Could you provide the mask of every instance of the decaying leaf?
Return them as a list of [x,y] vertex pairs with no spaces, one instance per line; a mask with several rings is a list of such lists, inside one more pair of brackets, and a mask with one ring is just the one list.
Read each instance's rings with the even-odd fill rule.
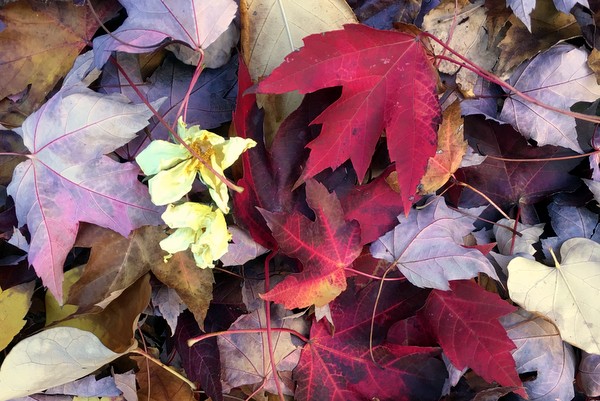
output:
[[141,356],[133,356],[132,358],[137,364],[139,368],[136,374],[137,382],[139,386],[137,394],[139,400],[152,401],[168,401],[172,400],[183,401],[195,401],[194,393],[188,384],[183,381],[153,362]]
[[600,295],[600,244],[585,238],[574,238],[564,242],[560,250],[561,260],[555,267],[548,267],[538,262],[520,257],[514,258],[508,265],[508,288],[511,299],[529,311],[540,313],[554,322],[560,331],[563,340],[590,353],[600,353],[600,315],[596,301]]

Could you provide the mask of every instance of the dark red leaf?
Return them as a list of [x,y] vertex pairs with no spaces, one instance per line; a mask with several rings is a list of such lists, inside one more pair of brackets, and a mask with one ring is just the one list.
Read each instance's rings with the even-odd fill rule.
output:
[[[518,309],[504,301],[497,295],[486,291],[472,281],[458,280],[450,282],[451,291],[432,290],[425,306],[417,315],[421,321],[434,335],[452,364],[461,370],[468,366],[489,383],[495,381],[504,386],[522,386],[511,352],[515,346],[497,319]],[[525,390],[521,388],[517,393],[526,397]]]
[[380,367],[372,361],[369,352],[369,334],[373,309],[380,283],[373,283],[357,293],[352,286],[330,305],[336,333],[331,336],[324,322],[314,323],[311,330],[310,342],[304,347],[299,365],[294,374],[298,384],[295,396],[297,400],[361,401],[374,399],[395,401],[410,400],[437,400],[440,396],[442,386],[446,376],[446,371],[441,361],[434,357],[438,352],[435,348],[407,347],[389,343],[382,343],[386,331],[394,321],[413,315],[428,292],[406,283],[393,282],[385,284],[374,319],[374,356]]

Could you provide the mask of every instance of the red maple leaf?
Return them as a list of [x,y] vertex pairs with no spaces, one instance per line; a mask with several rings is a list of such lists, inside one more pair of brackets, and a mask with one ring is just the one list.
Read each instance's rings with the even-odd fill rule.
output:
[[[301,401],[307,400],[356,401],[378,399],[383,401],[438,400],[447,372],[440,360],[435,357],[439,354],[439,348],[427,347],[404,346],[383,341],[388,329],[393,322],[413,315],[422,304],[427,294],[427,290],[420,289],[406,282],[389,282],[384,286],[376,312],[373,317],[373,306],[379,290],[379,283],[373,283],[358,291],[351,285],[343,294],[330,304],[332,317],[335,324],[335,334],[331,336],[324,321],[312,323],[310,342],[304,346],[299,364],[293,374],[298,383],[294,399]],[[377,364],[372,361],[369,351],[369,336],[372,318],[374,319],[373,334],[373,353]]]
[[308,145],[311,152],[302,176],[301,181],[327,168],[336,168],[350,158],[357,173],[359,181],[363,180],[381,133],[385,128],[390,158],[396,165],[404,210],[409,211],[419,182],[425,171],[429,159],[436,151],[436,127],[441,116],[436,94],[437,74],[420,40],[409,33],[376,30],[366,26],[349,24],[341,30],[308,36],[304,40],[304,47],[288,56],[284,62],[259,84],[258,91],[262,93],[280,93],[295,90],[305,94],[326,87],[343,86],[342,97],[311,122],[323,125],[321,134]]
[[344,268],[349,266],[361,254],[360,233],[359,225],[356,221],[346,222],[341,205],[335,194],[330,194],[323,185],[314,180],[307,180],[306,185],[307,202],[316,215],[316,220],[312,221],[298,212],[291,214],[270,212],[265,210],[261,211],[281,250],[289,256],[297,258],[302,262],[304,270],[300,273],[290,275],[268,292],[261,297],[266,300],[284,304],[287,309],[301,308],[313,305],[324,306],[346,289],[346,274]]
[[515,307],[504,301],[495,294],[488,292],[473,282],[465,280],[450,281],[451,291],[433,290],[424,307],[417,315],[421,322],[431,331],[452,363],[460,370],[468,366],[488,382],[495,381],[504,386],[513,386],[522,388],[515,392],[527,398],[516,370],[515,362],[510,352],[516,347],[497,318],[515,311]]

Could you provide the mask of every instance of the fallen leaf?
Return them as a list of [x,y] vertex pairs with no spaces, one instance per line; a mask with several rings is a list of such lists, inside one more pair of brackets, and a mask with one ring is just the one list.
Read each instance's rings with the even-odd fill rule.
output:
[[[229,392],[233,388],[245,385],[264,385],[264,390],[274,394],[278,392],[274,380],[282,380],[283,394],[294,395],[294,383],[288,380],[275,379],[268,350],[267,333],[231,333],[217,338],[220,354],[222,378],[225,392]],[[280,305],[271,305],[271,319],[273,350],[277,375],[281,372],[290,372],[297,366],[300,356],[300,350],[303,343],[287,332],[277,331],[278,328],[288,328],[304,334],[308,331],[306,323],[303,318],[291,318],[292,312],[286,310]],[[231,325],[230,330],[238,330],[266,328],[265,308],[260,308],[248,314],[242,315]]]
[[522,21],[529,31],[531,31],[531,19],[530,15],[534,8],[537,0],[507,0],[506,2],[507,6],[513,10],[514,14],[518,19]]
[[91,375],[72,382],[50,388],[44,392],[44,394],[71,395],[81,397],[117,397],[121,395],[121,391],[116,387],[114,378],[109,376],[98,379]]
[[194,315],[201,328],[205,327],[203,323],[212,298],[214,278],[212,269],[201,269],[197,267],[191,252],[188,251],[175,254],[165,263],[160,259],[153,264],[151,269],[155,276],[162,282],[171,288],[175,290],[189,309]]
[[581,29],[572,15],[558,12],[550,1],[539,1],[531,14],[531,32],[514,14],[507,20],[510,25],[505,35],[497,46],[500,52],[497,63],[492,70],[503,79],[508,79],[516,67],[523,62],[533,57],[537,54],[562,41],[581,35]]
[[[402,22],[412,24],[420,13],[422,8],[427,6],[421,4],[422,0],[407,0],[398,2],[392,1],[368,0],[351,0],[347,2],[353,8],[357,18],[363,24],[379,29],[393,29],[393,22]],[[420,27],[420,24],[414,24]]]
[[577,370],[577,383],[587,397],[596,397],[600,396],[600,355],[594,354],[589,354],[585,352],[582,352],[582,357]]
[[220,259],[224,266],[233,266],[242,265],[249,261],[254,259],[268,251],[268,249],[254,241],[251,236],[244,231],[234,226],[229,226],[228,229],[232,236],[232,243],[229,244],[228,252]]
[[461,116],[461,107],[459,102],[457,100],[443,112],[443,120],[438,132],[438,149],[435,155],[429,159],[425,174],[421,179],[419,190],[419,194],[432,194],[444,185],[461,165],[462,160],[466,153],[467,149],[467,143],[464,137],[464,122]]
[[3,78],[0,84],[0,100],[26,90],[24,95],[17,103],[6,99],[0,107],[0,120],[18,126],[22,124],[23,118],[38,108],[55,85],[71,68],[75,59],[93,36],[99,27],[98,18],[104,22],[116,14],[120,7],[116,1],[95,1],[91,3],[98,17],[93,15],[88,7],[78,7],[70,2],[54,2],[42,3],[32,0],[15,2],[0,9],[0,18],[8,27],[0,34],[0,74]]
[[[493,230],[499,251],[502,255],[510,255],[522,253],[534,255],[537,250],[532,246],[539,241],[544,229],[544,223],[533,225],[529,225],[521,223],[515,224],[514,219],[502,219],[497,222],[498,224],[493,226]],[[501,226],[501,225],[513,228],[522,235],[519,236],[509,230]]]
[[13,339],[21,330],[26,324],[25,316],[29,310],[31,303],[31,299],[35,286],[34,281],[29,283],[18,285],[4,290],[0,289],[0,325],[2,329],[0,336],[0,351],[5,349]]
[[600,334],[597,329],[600,324],[600,316],[595,306],[595,300],[600,294],[600,244],[585,238],[573,238],[564,242],[560,250],[561,262],[554,267],[548,267],[538,262],[520,257],[514,258],[508,265],[509,275],[507,285],[511,299],[529,311],[539,313],[554,322],[560,331],[563,340],[590,353],[600,353]]
[[137,364],[139,368],[136,375],[138,386],[137,395],[139,400],[152,401],[170,401],[174,400],[181,401],[195,401],[194,393],[188,384],[183,381],[153,362],[150,361],[144,357],[135,355],[131,357]]
[[221,368],[219,351],[216,338],[212,337],[196,343],[190,347],[186,342],[191,338],[199,336],[203,334],[193,316],[190,312],[184,312],[179,316],[177,328],[174,335],[176,349],[181,357],[183,367],[188,378],[194,382],[199,383],[200,386],[213,401],[223,401],[223,393],[221,379]]
[[362,181],[370,164],[373,153],[382,131],[386,129],[387,145],[391,160],[396,163],[405,214],[410,208],[419,182],[425,170],[428,159],[436,150],[436,129],[439,118],[439,107],[436,94],[437,75],[422,44],[412,34],[386,31],[379,31],[360,25],[348,24],[341,30],[329,32],[322,35],[312,35],[304,39],[305,46],[291,55],[267,78],[259,83],[258,89],[259,93],[282,93],[294,90],[304,93],[331,86],[343,86],[342,96],[314,120],[312,124],[323,124],[321,134],[308,145],[311,151],[301,179],[309,178],[327,168],[336,168],[350,158],[357,173],[358,179]]
[[4,401],[38,392],[50,387],[70,382],[91,373],[137,346],[137,344],[120,354],[116,353],[105,347],[99,339],[91,333],[72,327],[55,327],[37,333],[21,341],[9,352],[0,368],[0,400]]
[[442,290],[449,290],[449,280],[469,279],[483,272],[493,278],[497,279],[494,269],[490,263],[482,253],[476,250],[463,247],[463,237],[475,229],[472,224],[476,219],[464,215],[447,207],[444,198],[440,197],[430,202],[424,209],[411,213],[408,218],[403,216],[398,217],[399,223],[394,230],[389,232],[380,238],[371,245],[371,252],[373,256],[391,263],[395,262],[402,274],[413,284],[419,287],[434,288]]
[[[442,362],[435,357],[439,354],[438,349],[429,347],[407,347],[382,341],[391,323],[412,316],[425,300],[427,292],[404,282],[389,282],[383,287],[377,310],[373,313],[373,307],[379,288],[379,283],[373,283],[358,292],[352,286],[330,304],[332,317],[335,324],[335,335],[330,334],[327,322],[313,322],[310,335],[310,342],[304,346],[299,364],[294,373],[297,383],[295,398],[300,401],[317,400],[346,401],[359,401],[377,399],[388,401],[436,400],[440,398],[443,383],[447,374]],[[369,353],[369,334],[373,318],[373,354],[377,363],[373,362]]]
[[535,379],[524,381],[523,385],[526,390],[530,400],[548,401],[561,400],[572,400],[574,396],[573,381],[576,360],[575,352],[571,346],[563,342],[556,326],[543,318],[530,313],[522,309],[520,309],[499,319],[504,327],[509,337],[515,344],[517,349],[512,352],[519,374],[535,373]]
[[[444,291],[436,290],[432,291],[424,307],[417,315],[422,322],[427,325],[440,344],[445,354],[458,369],[469,367],[489,383],[495,381],[504,386],[521,386],[521,381],[518,377],[511,351],[516,348],[497,319],[514,311],[515,307],[503,300],[497,295],[486,291],[473,282],[463,280],[450,282],[450,291]],[[522,389],[516,392],[525,397],[526,393]],[[453,327],[452,331],[447,329]]]
[[[484,0],[477,0],[473,3],[466,0],[444,0],[424,17],[423,24],[423,30],[434,35],[461,55],[486,70],[491,70],[496,63],[499,53],[499,48],[490,44],[486,24],[486,10],[484,6]],[[441,61],[438,67],[439,71],[453,75],[456,74],[456,82],[465,96],[471,98],[474,94],[473,89],[479,75],[467,68],[462,68],[459,64],[446,61]],[[443,48],[438,44],[433,42],[433,48],[436,54],[443,54]]]
[[101,68],[107,61],[112,51],[116,50],[131,53],[146,53],[158,48],[163,40],[168,39],[184,42],[196,50],[205,49],[219,37],[221,33],[226,31],[237,10],[237,4],[231,0],[217,0],[209,2],[194,0],[176,4],[168,4],[161,0],[146,0],[142,3],[131,0],[120,0],[121,4],[125,7],[128,17],[120,27],[109,35],[104,35],[97,37],[93,40],[96,67]]
[[150,202],[147,188],[137,180],[139,168],[132,164],[120,164],[104,155],[135,138],[135,133],[146,126],[151,113],[145,105],[132,105],[122,97],[97,94],[82,85],[74,84],[60,91],[28,118],[16,132],[23,137],[25,145],[31,152],[28,159],[17,166],[7,191],[14,198],[20,227],[27,224],[31,234],[30,248],[28,259],[44,283],[58,300],[62,300],[62,288],[63,264],[75,240],[79,223],[83,221],[109,228],[126,237],[137,226],[160,223],[159,209]]
[[[588,52],[568,44],[559,44],[536,56],[533,60],[520,66],[510,78],[509,83],[518,90],[548,105],[562,109],[567,110],[577,101],[595,101],[600,95],[600,86],[596,82],[594,74],[587,65]],[[509,123],[524,136],[535,140],[539,146],[550,144],[569,148],[579,153],[583,152],[578,142],[575,127],[575,118],[552,111],[523,100],[516,95],[510,93],[504,104],[499,119]]]
[[316,220],[312,221],[298,212],[292,214],[276,213],[261,211],[282,252],[301,261],[304,267],[304,271],[289,276],[261,297],[266,300],[284,304],[287,309],[302,308],[314,305],[320,307],[335,299],[346,287],[346,276],[345,269],[361,254],[360,229],[357,221],[345,222],[343,209],[334,193],[330,194],[323,185],[314,180],[306,181],[307,202],[316,215]]
[[[479,165],[461,169],[456,173],[457,178],[484,193],[502,209],[506,210],[517,205],[521,207],[532,205],[557,192],[574,190],[579,184],[579,180],[568,173],[579,164],[579,160],[554,160],[529,162],[498,160],[492,157],[516,159],[547,159],[574,155],[574,153],[561,148],[552,146],[536,147],[529,145],[525,139],[508,124],[501,125],[493,121],[477,116],[465,117],[465,134],[471,146],[482,154],[489,156]],[[460,206],[468,208],[487,205],[487,201],[475,192],[465,189],[460,196]]]
[[97,226],[84,224],[79,231],[75,246],[91,248],[90,256],[81,276],[69,290],[66,303],[78,306],[80,311],[96,309],[95,306],[105,307],[128,287],[149,271],[153,265],[161,263],[164,253],[157,244],[167,236],[160,226],[145,226],[137,229],[127,238],[110,230]]
[[54,300],[45,299],[48,311],[48,321],[51,326],[69,327],[78,328],[91,333],[96,337],[107,347],[113,351],[119,353],[124,352],[137,342],[133,337],[133,333],[136,327],[139,316],[146,308],[150,300],[151,290],[149,282],[150,276],[146,275],[138,280],[132,285],[123,291],[121,295],[100,312],[96,313],[74,313],[68,308],[60,309]]
[[151,302],[154,307],[154,314],[161,316],[166,320],[171,330],[172,336],[175,332],[179,315],[187,308],[175,290],[164,285],[162,285],[157,288],[153,286]]
[[[276,0],[243,0],[240,5],[241,22],[242,28],[241,37],[242,53],[250,74],[252,81],[256,82],[268,75],[284,60],[285,56],[301,47],[302,39],[309,35],[339,29],[345,24],[356,22],[356,18],[344,0],[293,0],[284,2]],[[302,96],[297,93],[278,95],[258,95],[258,105],[265,110],[264,130],[266,139],[272,139],[283,121],[298,107],[302,100]]]

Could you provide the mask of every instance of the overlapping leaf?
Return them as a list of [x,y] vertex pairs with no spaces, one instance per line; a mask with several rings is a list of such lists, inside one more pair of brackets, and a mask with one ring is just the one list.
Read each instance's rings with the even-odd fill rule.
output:
[[600,295],[600,244],[585,238],[574,238],[564,242],[560,250],[561,262],[554,267],[546,266],[538,262],[520,257],[513,259],[508,266],[509,276],[507,284],[511,299],[527,310],[540,313],[554,322],[560,331],[563,340],[590,353],[600,353],[600,313],[595,301]]
[[149,52],[158,47],[163,40],[170,38],[174,40],[184,42],[194,49],[205,49],[213,42],[226,30],[236,13],[237,5],[233,0],[215,0],[210,2],[201,0],[185,0],[177,2],[162,0],[148,0],[142,3],[132,0],[120,0],[121,4],[126,8],[128,17],[122,25],[114,32],[109,35],[103,35],[94,39],[95,63],[98,68],[102,67],[109,58],[110,52],[117,50],[132,53],[140,53]]
[[346,25],[343,30],[329,32],[322,35],[313,35],[304,39],[305,46],[291,55],[267,78],[259,84],[259,93],[281,93],[297,90],[301,93],[313,92],[324,87],[343,86],[342,97],[312,122],[323,125],[321,134],[307,146],[312,150],[301,178],[311,177],[327,168],[336,168],[348,159],[352,161],[360,182],[364,178],[381,133],[385,128],[390,159],[396,163],[404,208],[406,212],[412,203],[420,179],[424,173],[428,159],[436,151],[436,127],[439,121],[439,107],[436,95],[437,76],[420,41],[411,34],[376,30],[360,25]]
[[[378,308],[374,316],[372,308],[378,293],[378,283],[374,283],[359,291],[351,287],[330,305],[332,318],[335,323],[335,335],[331,335],[325,322],[313,322],[310,335],[311,342],[304,346],[298,368],[293,372],[298,384],[294,398],[300,401],[316,400],[355,401],[377,398],[383,401],[438,400],[446,374],[442,362],[434,357],[439,353],[435,348],[403,346],[382,342],[391,323],[414,314],[424,301],[427,291],[415,287],[407,283],[385,283]],[[372,361],[369,352],[369,336],[372,315],[374,319],[373,352],[377,365]]]
[[[517,373],[511,352],[515,347],[514,343],[509,339],[498,318],[514,311],[515,307],[504,301],[494,294],[487,292],[476,284],[470,281],[452,281],[450,285],[451,291],[444,291],[434,290],[430,295],[424,308],[418,314],[419,318],[432,331],[453,365],[460,369],[468,366],[489,382],[495,381],[505,386],[522,386]],[[525,396],[525,392],[520,390],[516,392]],[[447,329],[452,326],[452,330]]]
[[263,296],[263,299],[282,303],[289,309],[306,307],[311,305],[324,306],[340,294],[346,287],[346,275],[345,270],[361,253],[359,224],[355,221],[345,222],[344,213],[339,201],[334,193],[330,194],[324,186],[316,181],[310,179],[306,184],[307,202],[316,215],[314,222],[298,212],[292,214],[274,213],[261,211],[282,251],[289,256],[299,258],[305,269],[300,273],[290,275]]
[[[587,51],[567,44],[560,44],[537,56],[530,62],[519,67],[512,76],[509,82],[517,89],[544,103],[567,111],[576,101],[595,101],[600,95],[600,85],[598,85],[594,74],[587,65]],[[575,119],[521,99],[517,96],[511,96],[505,102],[500,116],[501,120],[508,122],[518,131],[526,137],[534,139],[540,146],[548,144],[569,148],[577,152],[583,153],[577,139],[575,128]]]
[[494,269],[482,253],[477,250],[467,248],[462,246],[463,237],[473,230],[472,224],[474,219],[452,210],[446,206],[444,199],[440,197],[432,202],[424,209],[411,213],[408,217],[398,216],[399,223],[394,230],[389,232],[377,240],[371,247],[371,253],[376,257],[391,262],[395,262],[402,273],[410,282],[417,286],[445,290],[449,289],[449,280],[469,279],[483,272],[493,278],[497,277]]
[[62,90],[28,118],[17,132],[22,136],[25,144],[31,153],[26,160],[16,167],[8,192],[15,200],[19,224],[28,226],[31,236],[29,260],[44,283],[57,299],[62,299],[63,262],[74,243],[80,220],[109,228],[125,236],[140,225],[157,224],[160,220],[159,210],[150,202],[147,189],[137,179],[139,169],[134,164],[120,164],[104,155],[135,138],[135,133],[147,125],[151,112],[143,105],[132,105],[120,95],[103,95],[93,92],[78,83]]

